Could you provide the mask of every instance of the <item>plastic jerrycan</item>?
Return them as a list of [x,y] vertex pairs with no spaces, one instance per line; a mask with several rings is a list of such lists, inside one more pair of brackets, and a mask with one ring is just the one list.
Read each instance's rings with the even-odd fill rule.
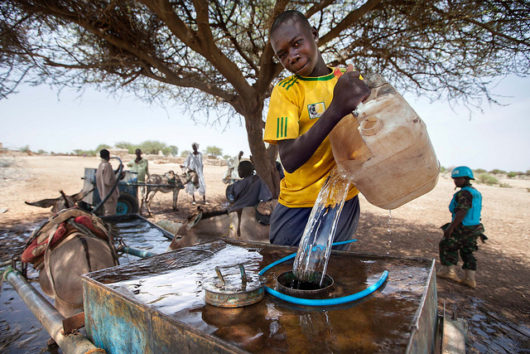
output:
[[334,157],[341,175],[352,182],[371,204],[389,210],[394,209],[432,190],[436,185],[439,174],[439,164],[427,132],[425,124],[403,97],[387,82],[378,74],[363,74],[363,79],[371,89],[371,93],[367,100],[359,105],[354,113],[343,118],[330,133],[330,140]]

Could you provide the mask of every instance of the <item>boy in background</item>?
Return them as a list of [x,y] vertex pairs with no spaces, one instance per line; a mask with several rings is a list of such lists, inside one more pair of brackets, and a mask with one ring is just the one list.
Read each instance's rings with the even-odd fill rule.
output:
[[[335,126],[342,118],[356,109],[357,105],[369,96],[371,90],[359,78],[359,73],[350,65],[345,73],[326,66],[318,47],[318,31],[309,24],[303,13],[291,10],[281,13],[275,20],[270,31],[270,42],[277,57],[283,66],[294,75],[281,81],[275,86],[271,95],[264,136],[266,142],[278,145],[281,161],[285,171],[285,176],[281,182],[278,203],[271,216],[270,243],[295,246],[299,244],[313,206],[320,191],[331,170],[336,166],[333,156],[328,135]],[[360,212],[356,187],[351,185],[339,220],[334,241],[344,241],[350,239],[356,230]]]

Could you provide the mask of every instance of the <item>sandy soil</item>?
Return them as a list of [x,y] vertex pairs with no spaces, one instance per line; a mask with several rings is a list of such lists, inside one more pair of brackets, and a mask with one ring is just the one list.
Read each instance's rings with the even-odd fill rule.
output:
[[[498,186],[476,185],[483,195],[483,220],[489,240],[484,244],[479,244],[480,250],[475,254],[478,260],[477,289],[473,290],[457,284],[438,279],[440,306],[459,315],[470,316],[475,312],[489,313],[511,326],[528,339],[530,311],[529,291],[530,277],[530,188],[530,179],[500,179],[511,188],[502,188]],[[414,256],[438,259],[438,243],[442,235],[439,226],[449,221],[450,216],[447,207],[454,190],[454,186],[448,174],[441,174],[437,185],[433,191],[391,212],[372,206],[361,196],[361,217],[357,235],[358,241],[351,249],[366,253]],[[58,197],[61,189],[68,195],[81,191],[85,167],[97,167],[100,159],[63,156],[31,156],[2,154],[0,158],[0,210],[7,208],[0,216],[0,230],[19,229],[50,216],[49,210],[28,206],[23,202]],[[177,213],[171,210],[171,195],[158,193],[152,204],[152,209],[155,213],[154,220],[164,218],[177,221],[185,219],[194,208],[188,195],[180,193]],[[227,167],[207,164],[205,168],[208,208],[214,208],[225,201],[225,185],[221,181]],[[150,157],[150,173],[163,173],[169,170],[180,171],[177,163],[159,163]]]

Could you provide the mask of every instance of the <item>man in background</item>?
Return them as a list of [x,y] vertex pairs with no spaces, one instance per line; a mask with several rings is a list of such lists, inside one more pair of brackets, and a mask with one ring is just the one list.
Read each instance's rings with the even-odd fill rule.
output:
[[[137,173],[137,182],[143,184],[146,180],[146,175],[149,179],[148,159],[142,158],[142,152],[139,148],[135,150],[136,158],[126,165],[131,168],[131,171]],[[143,200],[146,188],[145,186],[140,186],[138,190],[140,195],[138,200]]]
[[116,185],[113,191],[112,189],[116,184],[118,176],[116,176],[109,161],[110,159],[110,152],[106,149],[102,149],[100,152],[101,161],[96,172],[96,183],[101,200],[103,200],[110,192],[110,195],[104,204],[104,215],[114,215],[116,212],[116,208],[119,196],[119,191]]
[[196,205],[195,195],[195,191],[199,191],[198,192],[203,198],[202,204],[206,204],[205,191],[205,179],[203,169],[203,162],[202,153],[198,151],[199,144],[195,142],[192,146],[193,151],[189,154],[186,160],[184,165],[180,167],[184,167],[189,170],[195,171],[198,179],[198,183],[188,183],[186,186],[186,192],[192,196],[192,204]]

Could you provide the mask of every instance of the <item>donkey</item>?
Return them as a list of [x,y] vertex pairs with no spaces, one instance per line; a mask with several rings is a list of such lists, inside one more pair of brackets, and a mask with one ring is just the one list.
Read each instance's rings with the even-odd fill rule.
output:
[[[214,241],[220,237],[225,237],[232,238],[243,241],[260,242],[268,243],[270,226],[266,223],[258,221],[256,211],[267,214],[271,212],[274,205],[268,210],[264,210],[253,206],[245,207],[230,213],[215,211],[203,211],[199,206],[196,212],[184,223],[175,223],[173,229],[168,231],[176,234],[169,246],[167,251],[175,250],[180,248],[202,243]],[[267,205],[264,209],[269,209]]]
[[52,207],[51,212],[54,214],[61,210],[73,207],[86,196],[94,190],[93,188],[87,191],[81,190],[80,192],[67,196],[61,189],[59,192],[61,196],[54,198],[43,199],[38,201],[32,202],[25,201],[25,204],[38,207],[45,208]]
[[99,217],[77,208],[71,208],[60,211],[39,228],[33,232],[28,241],[25,249],[21,256],[23,262],[32,263],[35,269],[39,270],[39,282],[42,290],[53,299],[57,310],[66,318],[83,311],[83,296],[81,275],[90,272],[114,266],[118,264],[111,233]]
[[196,172],[192,170],[182,173],[180,176],[171,170],[162,175],[154,174],[150,175],[146,182],[146,190],[142,198],[140,209],[141,211],[144,204],[150,217],[152,215],[150,205],[154,197],[157,192],[167,193],[172,192],[173,194],[173,202],[172,206],[173,210],[178,210],[177,205],[179,191],[184,188],[187,183],[193,183],[194,185],[198,185],[198,176]]

